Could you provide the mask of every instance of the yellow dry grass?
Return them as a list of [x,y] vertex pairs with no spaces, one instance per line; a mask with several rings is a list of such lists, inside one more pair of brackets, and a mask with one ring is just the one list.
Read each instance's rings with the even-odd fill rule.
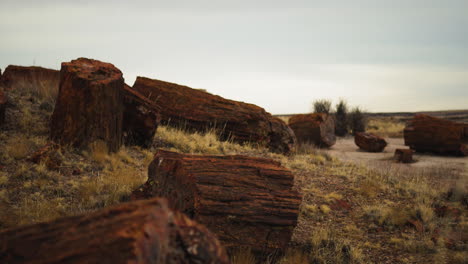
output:
[[403,137],[403,131],[405,127],[405,126],[404,122],[399,121],[393,118],[375,118],[369,120],[366,131],[372,133],[373,133],[382,137],[398,138]]

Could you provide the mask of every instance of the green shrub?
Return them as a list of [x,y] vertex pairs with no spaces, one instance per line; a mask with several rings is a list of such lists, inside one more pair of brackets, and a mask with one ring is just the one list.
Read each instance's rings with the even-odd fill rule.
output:
[[340,99],[336,106],[335,121],[336,121],[335,126],[335,134],[338,136],[345,136],[348,132],[348,108],[347,103],[344,99]]
[[351,112],[349,116],[349,128],[354,136],[357,132],[365,132],[365,131],[367,124],[367,119],[366,119],[364,111],[359,107],[354,107]]

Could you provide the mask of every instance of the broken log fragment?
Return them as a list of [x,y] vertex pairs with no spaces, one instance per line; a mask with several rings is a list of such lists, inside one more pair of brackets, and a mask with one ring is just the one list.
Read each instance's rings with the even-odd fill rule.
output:
[[430,152],[442,154],[446,154],[466,156],[468,155],[468,138],[466,135],[466,130],[467,124],[455,122],[430,116],[422,114],[418,114],[411,120],[408,123],[404,130],[404,135],[405,145],[418,152]]
[[224,249],[214,235],[203,226],[191,220],[179,212],[172,211],[168,208],[166,199],[156,199],[132,202],[119,205],[89,214],[63,218],[48,222],[6,230],[0,233],[0,263],[96,263],[171,264],[196,263],[225,264],[229,263]]
[[141,77],[137,77],[132,89],[140,93],[159,106],[160,112],[161,124],[198,132],[204,132],[215,129],[221,140],[230,140],[240,143],[245,143],[249,142],[267,146],[271,151],[283,153],[288,153],[293,150],[295,142],[295,138],[294,134],[291,130],[284,122],[279,119],[274,117],[262,108],[252,104],[230,100],[196,89],[172,83]]
[[289,125],[294,132],[297,138],[298,142],[303,143],[310,143],[314,144],[318,147],[328,148],[334,145],[336,141],[335,130],[335,122],[333,117],[324,113],[316,113],[312,114],[305,114],[295,115],[290,118],[288,122]]
[[60,86],[59,93],[54,111],[51,120],[51,127],[50,131],[52,139],[61,145],[71,145],[78,148],[86,148],[95,141],[103,141],[106,145],[108,150],[115,153],[120,148],[122,140],[123,102],[122,93],[124,82],[121,71],[111,64],[84,58],[80,58],[67,63],[62,63],[62,67],[60,73]]
[[396,149],[395,152],[394,157],[397,162],[406,163],[410,163],[414,162],[413,157],[414,150],[408,149]]
[[359,132],[357,132],[354,137],[355,143],[359,148],[365,151],[370,152],[381,152],[384,150],[387,145],[387,143],[384,138],[381,137],[371,133]]
[[268,159],[237,155],[233,156],[207,156],[182,154],[159,150],[148,168],[148,181],[132,194],[132,199],[145,199],[157,196],[167,197],[171,206],[184,212],[206,226],[217,235],[227,248],[249,247],[258,252],[270,253],[276,250],[285,249],[291,238],[292,232],[297,222],[301,200],[300,194],[293,189],[294,177],[289,170],[281,166],[278,162]]
[[137,145],[143,147],[150,147],[159,123],[158,106],[136,91],[132,89],[128,85],[124,84],[123,91],[124,110],[123,115],[123,131],[124,143],[127,145]]

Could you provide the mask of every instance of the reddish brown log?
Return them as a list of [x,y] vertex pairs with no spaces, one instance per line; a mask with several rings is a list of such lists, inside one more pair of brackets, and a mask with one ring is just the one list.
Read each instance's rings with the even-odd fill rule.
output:
[[355,143],[359,148],[368,152],[382,152],[387,145],[387,142],[381,137],[371,133],[357,132],[355,135]]
[[229,263],[224,250],[217,239],[204,227],[189,219],[180,213],[169,210],[165,199],[153,199],[123,204],[90,214],[59,219],[51,222],[38,224],[6,230],[0,233],[0,262],[13,264],[18,263],[138,263],[172,264],[193,263],[205,263],[218,264]]
[[394,158],[399,162],[406,163],[410,163],[414,162],[413,157],[414,150],[408,149],[396,149],[395,151]]
[[161,123],[167,125],[178,127],[193,131],[199,131],[203,132],[212,129],[216,129],[220,135],[221,140],[232,140],[239,143],[252,142],[267,145],[272,151],[286,153],[290,152],[293,148],[295,143],[295,138],[294,134],[284,122],[278,119],[273,117],[262,108],[255,105],[225,99],[219,96],[216,96],[203,91],[167,82],[140,77],[137,77],[133,89],[144,95],[160,107]]
[[450,154],[466,156],[468,155],[468,137],[465,136],[465,129],[468,124],[454,122],[452,121],[441,119],[422,114],[418,114],[408,123],[404,130],[404,135],[405,145],[418,152],[431,152],[443,154]]
[[67,63],[62,63],[59,94],[51,121],[51,138],[62,145],[73,145],[74,147],[83,148],[87,147],[92,143],[99,140],[105,142],[109,151],[114,152],[118,150],[121,145],[122,141],[123,100],[122,93],[124,82],[121,71],[111,64],[84,58],[80,58]]
[[148,147],[150,146],[159,123],[159,117],[157,113],[159,108],[152,102],[142,95],[129,87],[128,85],[124,84],[123,94],[124,98],[123,132],[125,145],[138,145],[144,147]]
[[289,120],[289,125],[294,132],[297,138],[298,142],[303,143],[310,143],[314,144],[319,147],[323,147],[327,148],[332,146],[336,143],[335,128],[335,123],[333,117],[329,115],[322,113],[316,113],[312,114],[304,114],[296,115],[292,116]]
[[57,91],[58,89],[60,77],[59,76],[59,71],[40,67],[32,66],[27,67],[25,66],[21,66],[9,65],[5,70],[1,78],[1,82],[3,86],[7,89],[20,89],[24,88],[29,89],[33,91],[46,90]]
[[277,250],[285,249],[291,238],[293,229],[296,225],[302,196],[292,189],[294,178],[290,171],[283,167],[278,162],[267,159],[242,156],[205,156],[182,154],[159,150],[149,167],[148,180],[145,184],[133,193],[133,199],[139,199],[160,196],[167,197],[172,206],[184,212],[213,231],[228,248],[243,246],[252,248],[256,252],[270,252]]

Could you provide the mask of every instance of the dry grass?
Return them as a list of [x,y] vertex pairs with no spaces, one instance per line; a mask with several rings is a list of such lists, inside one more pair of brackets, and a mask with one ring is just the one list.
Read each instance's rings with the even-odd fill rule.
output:
[[406,125],[402,122],[393,118],[374,118],[369,120],[367,127],[367,132],[373,133],[382,137],[399,138],[403,137],[403,131]]
[[[27,161],[26,157],[47,143],[49,117],[52,111],[39,108],[40,100],[32,100],[29,94],[18,91],[9,95],[16,106],[7,111],[7,120],[10,124],[0,132],[0,228],[4,228],[43,221],[58,217],[91,211],[126,200],[131,192],[146,180],[147,166],[152,159],[156,147],[184,153],[205,154],[241,154],[271,158],[280,162],[296,175],[295,186],[304,196],[298,225],[295,230],[291,248],[282,256],[277,259],[269,259],[265,263],[404,263],[466,263],[468,245],[460,237],[468,232],[468,215],[465,203],[468,192],[468,168],[464,174],[445,168],[416,169],[410,166],[401,166],[390,163],[372,168],[341,162],[313,146],[303,145],[295,154],[288,156],[270,153],[266,149],[253,145],[240,145],[230,142],[220,142],[214,132],[202,133],[189,133],[169,127],[159,127],[155,139],[155,148],[144,150],[137,147],[125,147],[115,154],[108,154],[105,144],[95,142],[86,153],[69,148],[60,149],[59,154],[63,162],[59,169],[51,170],[44,164],[35,164]],[[258,263],[250,250],[240,250],[230,255],[234,263]],[[460,216],[438,217],[434,211],[434,205],[445,205],[460,211]],[[420,232],[408,222],[420,221],[423,227]],[[352,209],[337,207],[338,201],[348,203]],[[446,241],[455,241],[448,247]],[[389,132],[393,129],[378,129]],[[437,239],[431,239],[437,234]]]

